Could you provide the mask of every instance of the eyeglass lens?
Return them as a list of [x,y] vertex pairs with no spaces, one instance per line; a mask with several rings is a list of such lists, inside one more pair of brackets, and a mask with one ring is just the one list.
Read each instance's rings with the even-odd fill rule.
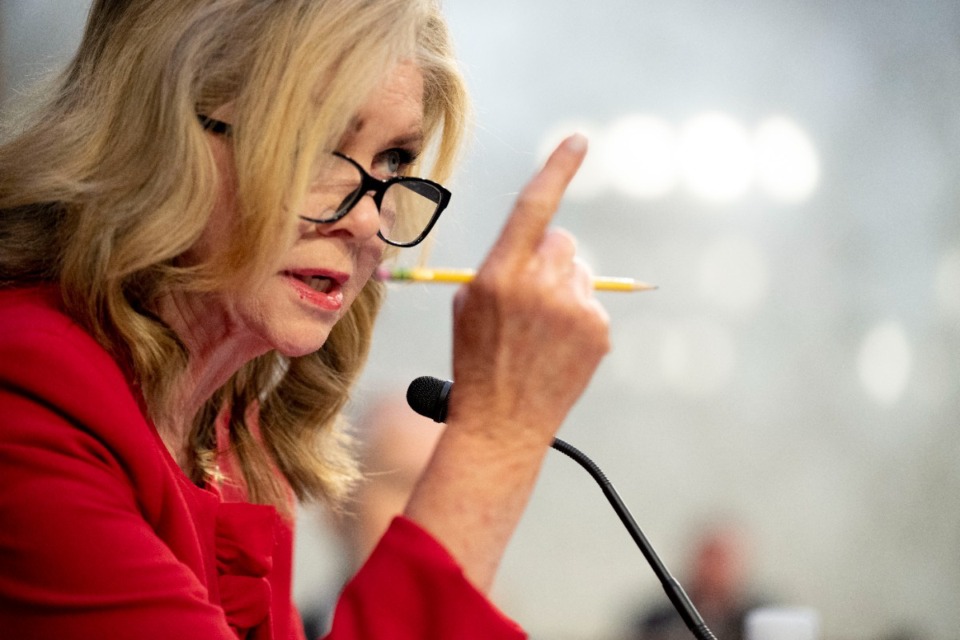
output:
[[[380,234],[387,240],[398,243],[408,243],[417,240],[431,220],[443,197],[438,189],[430,183],[412,179],[393,183],[384,192],[379,203]],[[344,215],[365,195],[362,191],[363,176],[358,168],[347,159],[330,154],[320,161],[314,172],[311,187],[310,209],[302,213],[303,217],[319,222],[336,220]]]

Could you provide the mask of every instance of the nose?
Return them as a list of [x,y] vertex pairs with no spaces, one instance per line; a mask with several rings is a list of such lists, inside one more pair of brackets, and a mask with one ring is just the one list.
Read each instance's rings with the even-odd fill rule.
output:
[[380,225],[380,217],[378,208],[374,200],[373,192],[367,192],[360,198],[345,216],[333,222],[318,224],[318,230],[321,234],[330,236],[341,235],[348,235],[360,241],[368,240],[377,235]]

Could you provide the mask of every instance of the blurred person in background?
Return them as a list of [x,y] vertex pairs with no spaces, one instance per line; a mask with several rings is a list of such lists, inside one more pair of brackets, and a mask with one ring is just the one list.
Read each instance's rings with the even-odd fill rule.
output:
[[[686,578],[680,582],[713,634],[720,640],[742,640],[744,632],[744,622],[748,613],[755,608],[768,605],[769,601],[756,592],[750,582],[749,571],[749,553],[747,536],[739,525],[724,521],[711,524],[702,529],[694,543]],[[691,633],[672,605],[665,600],[641,613],[635,620],[629,639],[634,640],[690,640]]]

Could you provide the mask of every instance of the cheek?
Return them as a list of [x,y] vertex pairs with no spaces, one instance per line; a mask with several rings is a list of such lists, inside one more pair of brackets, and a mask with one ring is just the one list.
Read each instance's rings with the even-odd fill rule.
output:
[[233,223],[236,216],[236,206],[232,192],[228,194],[221,194],[209,218],[198,245],[203,249],[206,258],[212,255],[216,248],[224,248],[228,243],[231,229],[234,227]]
[[218,250],[222,251],[228,243],[231,231],[235,226],[237,215],[236,192],[236,181],[227,159],[221,149],[215,149],[215,155],[220,182],[214,207],[198,240],[184,255],[187,262],[192,265],[208,262]]
[[374,236],[371,240],[362,247],[359,252],[356,266],[358,279],[362,280],[361,285],[365,285],[372,276],[381,263],[384,258],[385,250],[387,245],[378,237]]
[[346,313],[359,296],[361,292],[382,262],[385,244],[375,237],[376,244],[371,243],[359,250],[357,254],[353,274],[345,292],[347,296],[344,311]]
[[380,238],[374,236],[372,242],[361,251],[357,264],[357,269],[362,270],[368,279],[382,262],[386,245]]
[[180,263],[186,266],[194,266],[204,264],[209,264],[216,255],[218,251],[222,251],[228,243],[233,215],[232,203],[226,203],[219,199],[198,239],[180,258]]

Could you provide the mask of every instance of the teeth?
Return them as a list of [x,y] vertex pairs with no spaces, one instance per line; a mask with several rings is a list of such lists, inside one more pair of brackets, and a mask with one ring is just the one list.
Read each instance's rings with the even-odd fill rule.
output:
[[329,292],[332,285],[332,280],[326,277],[312,276],[304,279],[305,283],[310,287],[318,292],[325,293]]

